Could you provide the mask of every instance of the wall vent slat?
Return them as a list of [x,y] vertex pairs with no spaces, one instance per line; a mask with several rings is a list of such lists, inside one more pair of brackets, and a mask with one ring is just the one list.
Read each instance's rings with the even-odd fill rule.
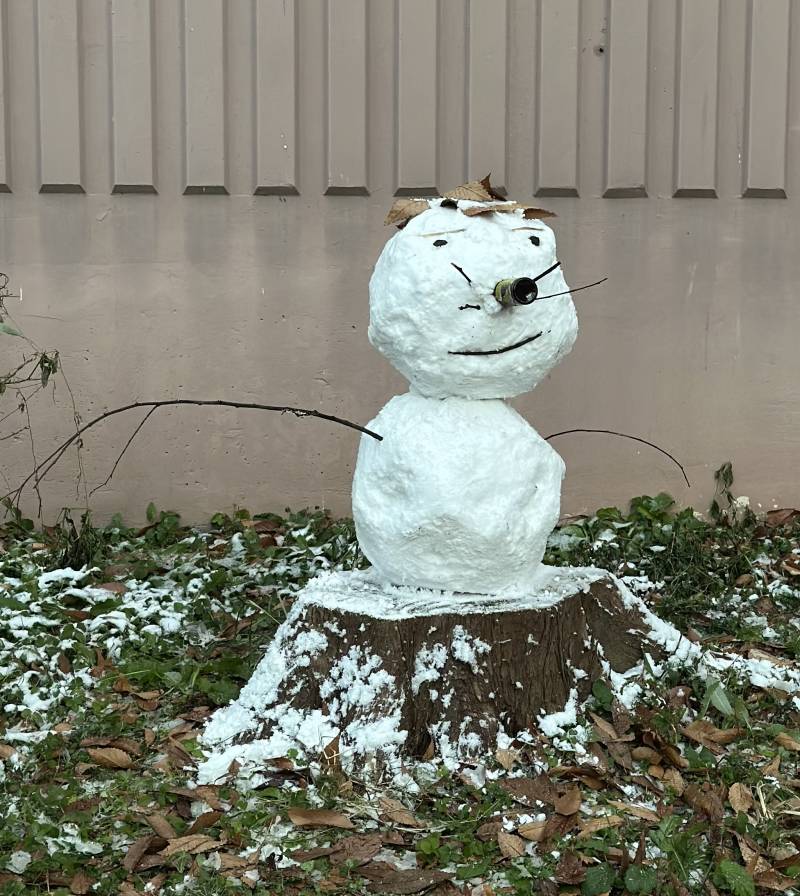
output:
[[78,12],[77,0],[60,0],[56,3],[45,0],[37,0],[37,24],[39,92],[40,192],[82,193],[81,111],[79,77]]
[[366,0],[327,0],[328,32],[327,188],[326,194],[345,194],[368,195],[367,185],[366,96]]

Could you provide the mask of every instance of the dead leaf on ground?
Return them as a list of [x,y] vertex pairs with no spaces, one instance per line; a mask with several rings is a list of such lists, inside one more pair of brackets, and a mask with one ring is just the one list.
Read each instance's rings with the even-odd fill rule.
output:
[[498,749],[495,754],[496,761],[507,771],[511,770],[518,759],[519,755],[519,751],[506,749]]
[[391,821],[408,827],[419,828],[424,827],[424,824],[417,819],[399,800],[387,797],[380,798],[379,804],[382,814]]
[[89,893],[95,882],[92,878],[91,878],[83,871],[79,869],[73,877],[69,884],[70,892],[76,896],[84,896]]
[[187,853],[195,855],[219,849],[223,844],[216,840],[202,833],[179,837],[171,841],[160,851],[160,855],[164,857],[170,857],[178,853]]
[[149,852],[158,850],[162,848],[166,845],[167,841],[163,838],[155,834],[151,834],[139,838],[130,845],[122,862],[124,868],[130,872],[134,871],[139,865],[144,856]]
[[524,855],[526,850],[525,842],[520,836],[501,830],[497,836],[497,840],[500,851],[503,856],[507,858],[515,858]]
[[682,795],[686,787],[685,781],[679,771],[675,768],[666,768],[662,780],[666,784],[674,790],[678,796]]
[[782,508],[768,511],[765,517],[765,522],[768,527],[775,528],[790,524],[800,518],[800,510],[792,508]]
[[683,794],[683,800],[692,808],[706,816],[712,823],[719,824],[724,816],[724,806],[720,795],[708,782],[701,785],[688,785]]
[[555,800],[554,807],[557,813],[564,816],[569,816],[575,814],[580,809],[582,798],[579,788],[575,787],[570,787],[564,793]]
[[531,822],[519,826],[517,832],[520,836],[527,840],[534,842],[541,842],[544,838],[547,827],[547,819]]
[[787,750],[795,752],[800,752],[800,742],[786,732],[782,732],[775,736],[775,743]]
[[0,760],[7,760],[12,758],[17,752],[16,748],[4,743],[0,743]]
[[610,800],[609,805],[621,810],[626,814],[655,824],[659,823],[661,819],[656,812],[648,808],[625,802],[616,800]]
[[130,769],[133,764],[133,760],[129,754],[120,749],[112,747],[104,748],[88,748],[87,752],[94,763],[104,768],[111,769]]
[[688,725],[681,727],[681,731],[689,738],[718,754],[723,751],[719,747],[735,742],[743,733],[742,728],[719,729],[710,722],[703,719],[697,719]]
[[561,884],[576,885],[582,882],[586,875],[585,869],[578,855],[574,852],[566,852],[561,858],[556,869],[554,876],[556,881]]
[[728,794],[728,801],[735,812],[739,812],[748,813],[754,804],[752,792],[747,785],[738,782],[731,785]]
[[288,810],[288,815],[293,824],[300,827],[334,827],[346,829],[352,829],[354,826],[351,820],[342,814],[332,810],[320,809],[312,809],[292,808]]
[[440,871],[414,868],[403,870],[397,870],[386,863],[374,863],[361,869],[361,874],[371,880],[368,888],[372,893],[381,894],[392,894],[392,896],[409,896],[426,891],[438,883],[450,880],[452,876]]
[[518,802],[527,806],[534,806],[538,803],[546,803],[553,804],[558,797],[558,793],[554,784],[546,775],[542,774],[535,777],[511,778],[498,781],[499,785]]
[[155,833],[168,840],[175,839],[177,835],[174,829],[168,820],[162,815],[157,813],[147,817],[146,820]]
[[610,828],[618,827],[623,824],[623,817],[616,815],[609,815],[601,817],[595,818],[580,822],[580,830],[578,834],[578,839],[586,839],[598,831],[604,830]]
[[212,810],[203,813],[197,817],[190,827],[187,829],[186,834],[196,834],[213,826],[223,817],[223,812]]

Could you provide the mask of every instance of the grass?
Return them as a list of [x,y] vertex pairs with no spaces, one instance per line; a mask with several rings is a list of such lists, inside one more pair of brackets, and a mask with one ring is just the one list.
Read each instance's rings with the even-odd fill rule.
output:
[[[237,695],[301,586],[321,569],[362,565],[350,521],[333,521],[321,513],[216,515],[204,531],[183,527],[176,515],[150,506],[146,528],[93,527],[88,519],[39,532],[17,513],[0,530],[0,735],[0,893],[207,894],[254,892],[294,895],[343,893],[530,894],[746,894],[793,891],[800,869],[800,773],[800,700],[734,677],[701,679],[695,669],[670,667],[648,681],[640,703],[630,711],[616,703],[606,682],[595,682],[586,717],[562,738],[498,752],[477,768],[448,770],[434,760],[420,771],[416,790],[393,794],[348,779],[335,765],[315,774],[286,756],[256,790],[196,786],[193,770],[201,753],[197,740],[209,712]],[[668,495],[636,497],[627,511],[605,509],[561,528],[550,542],[547,563],[603,566],[626,578],[658,613],[707,646],[795,665],[800,647],[800,521],[797,515],[733,516],[729,481],[721,475],[715,522],[702,521],[690,510],[676,512]]]

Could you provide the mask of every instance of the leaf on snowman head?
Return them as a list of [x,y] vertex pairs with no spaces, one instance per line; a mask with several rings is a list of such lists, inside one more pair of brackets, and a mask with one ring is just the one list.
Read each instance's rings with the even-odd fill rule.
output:
[[387,225],[395,224],[399,227],[403,227],[410,219],[427,210],[430,206],[427,200],[423,199],[409,198],[398,198],[393,203],[385,219],[384,224]]
[[[483,202],[490,201],[494,198],[482,181],[471,181],[452,190],[445,193],[444,196],[446,199],[459,200],[467,200]],[[488,183],[488,175],[486,179]]]
[[527,220],[548,218],[558,216],[554,212],[541,208],[526,206],[519,206],[524,209],[523,218]]
[[477,204],[471,204],[467,206],[460,205],[459,210],[464,214],[471,217],[491,213],[509,213],[521,210],[523,211],[523,217],[528,220],[550,217],[555,217],[555,213],[539,208],[527,206],[514,201],[505,201],[503,202],[488,202]]

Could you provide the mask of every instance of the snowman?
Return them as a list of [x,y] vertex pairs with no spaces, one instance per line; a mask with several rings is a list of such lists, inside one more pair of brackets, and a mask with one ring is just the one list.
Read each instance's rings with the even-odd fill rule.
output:
[[362,437],[353,483],[353,512],[358,540],[378,583],[477,594],[510,594],[533,589],[548,538],[559,518],[563,459],[505,400],[533,389],[571,348],[577,335],[577,315],[557,257],[554,233],[540,218],[548,213],[500,200],[485,181],[462,187],[442,199],[401,201],[386,220],[403,225],[384,247],[370,282],[370,341],[410,382],[409,392],[392,398],[368,426],[382,435],[382,441]]

